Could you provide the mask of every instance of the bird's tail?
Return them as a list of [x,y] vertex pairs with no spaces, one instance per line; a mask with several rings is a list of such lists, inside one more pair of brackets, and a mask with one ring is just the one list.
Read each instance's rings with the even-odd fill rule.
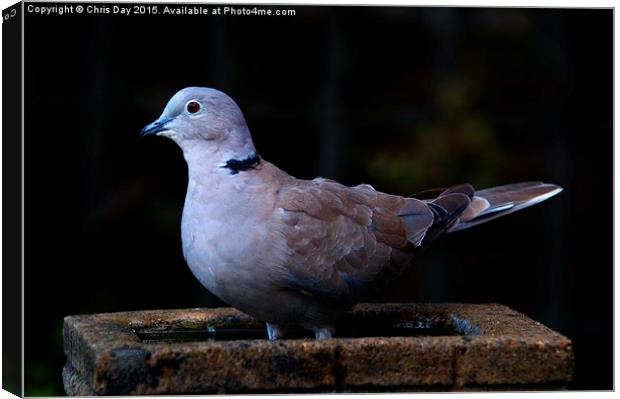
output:
[[452,232],[462,230],[520,210],[543,201],[561,192],[563,188],[557,185],[538,182],[524,182],[522,183],[511,184],[475,191],[471,200],[470,204],[459,217],[458,222],[452,225],[446,232]]

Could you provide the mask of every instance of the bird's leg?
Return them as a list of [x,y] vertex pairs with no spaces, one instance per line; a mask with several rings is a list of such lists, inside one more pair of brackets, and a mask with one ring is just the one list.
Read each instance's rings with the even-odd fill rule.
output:
[[331,339],[334,333],[334,328],[332,327],[322,327],[320,328],[314,328],[313,330],[315,334],[315,338],[318,340]]
[[268,339],[272,341],[284,338],[285,332],[284,328],[281,326],[274,324],[273,324],[266,322],[267,331],[268,335]]

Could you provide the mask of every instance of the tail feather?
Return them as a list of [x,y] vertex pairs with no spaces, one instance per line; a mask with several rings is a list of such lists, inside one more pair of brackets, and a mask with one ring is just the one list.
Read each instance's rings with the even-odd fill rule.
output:
[[427,231],[421,245],[431,242],[446,232],[453,227],[455,223],[458,223],[459,217],[470,205],[471,201],[469,197],[466,193],[458,191],[453,191],[446,194],[443,194],[434,200],[427,203],[433,213],[434,219],[433,223]]
[[[495,187],[477,191],[473,194],[472,205],[477,202],[476,197],[488,202],[488,207],[483,208],[477,212],[469,212],[469,208],[463,212],[460,221],[452,226],[447,232],[452,232],[462,230],[494,219],[517,211],[541,202],[557,194],[562,191],[562,187],[552,184],[548,184],[540,182],[525,182]],[[484,202],[478,202],[479,205]]]

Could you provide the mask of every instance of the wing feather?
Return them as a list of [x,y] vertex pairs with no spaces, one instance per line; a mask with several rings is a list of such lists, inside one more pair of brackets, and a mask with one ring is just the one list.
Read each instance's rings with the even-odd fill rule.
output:
[[381,285],[389,276],[393,275],[411,260],[413,250],[433,222],[433,214],[423,201],[380,193],[366,185],[347,187],[326,179],[317,179],[310,181],[298,181],[290,187],[283,187],[277,195],[276,204],[282,223],[275,223],[285,242],[287,256],[282,265],[285,272],[285,284],[290,288],[310,293],[325,299],[332,299],[356,301]]

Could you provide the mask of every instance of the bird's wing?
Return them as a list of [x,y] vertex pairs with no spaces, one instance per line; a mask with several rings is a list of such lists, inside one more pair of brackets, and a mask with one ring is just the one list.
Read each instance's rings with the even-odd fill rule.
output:
[[428,205],[417,199],[399,197],[378,192],[368,185],[346,187],[327,179],[317,179],[310,181],[299,181],[279,191],[275,202],[278,221],[275,227],[284,239],[284,258],[282,262],[286,285],[290,288],[325,299],[357,301],[405,266],[411,258],[413,249],[421,243],[427,231],[434,221],[434,214]]

